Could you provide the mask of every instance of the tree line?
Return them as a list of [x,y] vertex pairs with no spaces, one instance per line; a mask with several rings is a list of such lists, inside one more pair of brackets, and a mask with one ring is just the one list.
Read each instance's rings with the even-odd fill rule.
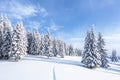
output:
[[19,21],[16,25],[15,27],[12,27],[10,20],[5,16],[0,16],[0,59],[7,59],[14,58],[15,61],[17,61],[19,60],[23,57],[28,54],[32,55],[36,55],[47,56],[48,58],[54,56],[58,56],[62,58],[64,57],[64,55],[76,56],[80,56],[81,54],[81,50],[76,48],[72,48],[74,47],[72,45],[68,45],[63,41],[52,37],[50,33],[50,32],[49,28],[46,34],[40,34],[38,28],[37,28],[33,31],[26,31],[22,22],[23,21]]

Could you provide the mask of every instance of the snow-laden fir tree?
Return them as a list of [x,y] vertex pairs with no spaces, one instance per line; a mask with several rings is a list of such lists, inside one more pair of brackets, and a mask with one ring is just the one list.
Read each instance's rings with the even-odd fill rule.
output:
[[27,51],[29,51],[27,49],[28,45],[27,34],[22,22],[21,20],[20,22],[21,27],[22,31],[23,35],[24,33],[23,38],[23,49],[24,47],[23,51],[24,55],[27,55]]
[[23,26],[22,22],[21,22],[17,23],[17,24],[13,31],[12,40],[12,55],[10,56],[13,56],[16,62],[17,61],[21,59],[21,57],[22,57],[27,54],[27,41],[26,32]]
[[63,43],[64,45],[65,55],[67,55],[67,46],[65,42]]
[[52,42],[51,44],[51,38],[49,28],[47,32],[47,33],[44,37],[44,50],[45,50],[44,54],[49,58],[51,55],[52,57],[52,52],[51,54],[52,50],[52,44],[51,46]]
[[55,58],[57,56],[58,52],[58,43],[56,39],[53,39],[52,42],[52,52]]
[[98,40],[97,44],[98,52],[101,56],[101,67],[108,67],[108,63],[107,65],[108,62],[107,57],[106,49],[104,48],[105,44],[104,40],[100,32],[99,33]]
[[4,22],[3,27],[4,25],[3,36],[3,40],[2,38],[3,42],[1,48],[1,54],[2,58],[7,59],[10,57],[11,50],[12,36],[12,29],[10,21],[6,18],[8,17],[4,17]]
[[74,50],[72,45],[69,45],[68,48],[69,52],[68,50],[69,54],[69,56],[74,56],[75,55]]
[[2,53],[1,48],[3,43],[3,39],[4,29],[4,18],[1,14],[0,19],[0,58],[2,58]]
[[[7,17],[5,16],[0,16],[0,58],[4,58],[8,59],[9,58],[10,50],[11,46],[10,48],[11,44],[11,28],[12,30],[11,24]],[[8,54],[8,52],[9,52],[9,53]]]
[[75,55],[77,56],[81,56],[82,52],[80,49],[76,48],[75,51]]
[[99,54],[97,49],[97,45],[94,32],[93,28],[92,27],[90,32],[87,32],[87,35],[85,39],[84,50],[82,57],[82,62],[86,67],[91,68],[95,68],[100,66],[101,64],[101,58],[100,54]]
[[58,47],[59,45],[59,50],[58,55],[60,55],[62,59],[63,57],[64,59],[65,50],[64,46],[64,42],[59,40],[59,43]]
[[35,55],[39,55],[40,53],[40,35],[38,29],[38,27],[32,35],[31,43],[30,48],[30,54]]
[[28,31],[27,34],[28,45],[27,49],[28,47],[27,51],[28,49],[27,53],[30,54],[30,48],[31,50],[30,46],[31,48],[32,39],[33,35],[32,37],[32,31]]
[[40,55],[43,56],[45,51],[44,44],[44,35],[41,35],[40,48]]
[[29,54],[33,55],[34,51],[35,40],[34,33],[32,31],[31,34],[27,34],[29,35],[28,38],[29,40],[27,41],[31,40],[30,41],[29,43],[28,41],[29,48]]
[[118,62],[118,58],[117,55],[116,50],[113,50],[112,52],[111,61],[116,62]]
[[71,45],[66,45],[66,55],[69,56],[69,46]]

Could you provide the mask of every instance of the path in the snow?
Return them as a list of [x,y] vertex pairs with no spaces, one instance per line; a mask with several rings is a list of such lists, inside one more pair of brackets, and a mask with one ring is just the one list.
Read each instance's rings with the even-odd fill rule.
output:
[[51,79],[49,80],[56,80],[56,75],[55,70],[55,66],[53,66],[51,74]]

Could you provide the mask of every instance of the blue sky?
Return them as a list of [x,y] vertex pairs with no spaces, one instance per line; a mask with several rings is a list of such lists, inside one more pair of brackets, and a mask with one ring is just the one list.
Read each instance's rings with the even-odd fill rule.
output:
[[3,14],[7,15],[8,17],[11,21],[14,27],[17,21],[22,20],[27,30],[29,29],[33,29],[34,27],[38,26],[41,33],[41,34],[46,32],[47,28],[50,28],[52,35],[57,38],[64,40],[68,43],[72,43],[75,47],[82,48],[83,48],[84,40],[84,39],[86,35],[86,31],[90,29],[91,25],[94,24],[94,26],[96,33],[96,37],[99,31],[100,32],[102,33],[104,38],[105,38],[106,44],[106,48],[110,50],[112,49],[116,49],[120,51],[119,49],[120,47],[120,1],[118,0],[0,0],[0,13]]

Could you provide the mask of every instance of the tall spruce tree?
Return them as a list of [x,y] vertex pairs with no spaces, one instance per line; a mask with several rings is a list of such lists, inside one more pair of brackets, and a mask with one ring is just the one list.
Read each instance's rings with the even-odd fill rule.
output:
[[62,57],[60,58],[64,58],[65,53],[64,42],[59,40],[59,51],[58,54]]
[[84,51],[82,57],[82,62],[86,67],[91,68],[95,68],[100,66],[101,64],[101,57],[99,53],[98,53],[96,41],[94,31],[92,27],[90,32],[87,32],[87,35],[85,39]]
[[35,55],[39,55],[40,53],[40,35],[38,29],[38,27],[32,35],[31,43],[30,48],[30,54]]
[[98,52],[101,56],[101,67],[108,67],[108,63],[107,65],[108,62],[107,57],[106,49],[104,49],[105,43],[103,38],[100,32],[99,33],[98,40],[97,44]]
[[52,52],[51,54],[52,50],[51,39],[49,28],[47,32],[47,33],[44,37],[44,45],[45,53],[44,53],[48,58],[53,55],[52,54]]
[[12,55],[10,56],[13,56],[15,60],[16,61],[20,60],[23,56],[27,54],[27,39],[24,27],[23,26],[22,22],[18,22],[20,23],[17,23],[17,25],[13,31],[12,42]]
[[9,57],[9,55],[11,51],[11,36],[12,30],[11,32],[12,29],[11,24],[7,17],[5,16],[1,16],[0,19],[0,57],[3,58],[8,59]]
[[67,46],[65,42],[63,43],[64,45],[65,55],[67,55]]
[[28,31],[27,34],[28,45],[27,49],[28,47],[27,51],[28,49],[27,53],[30,54],[31,49],[30,51],[31,48],[29,47],[31,47],[32,39],[32,31]]
[[9,59],[10,58],[11,50],[12,36],[12,29],[10,21],[6,18],[8,17],[5,17],[4,20],[4,29],[3,33],[4,31],[3,36],[3,40],[2,38],[3,42],[1,48],[1,50],[2,58],[7,59]]
[[69,56],[74,56],[74,50],[72,45],[69,45],[68,48],[69,52]]
[[40,55],[43,56],[45,52],[44,41],[44,35],[41,35],[40,48]]
[[0,58],[2,58],[2,52],[1,48],[3,43],[3,39],[4,31],[4,16],[1,15],[0,18]]
[[82,52],[80,49],[76,48],[75,51],[75,55],[77,56],[81,56]]
[[52,52],[55,58],[57,56],[58,52],[58,43],[56,39],[53,39],[52,42]]

